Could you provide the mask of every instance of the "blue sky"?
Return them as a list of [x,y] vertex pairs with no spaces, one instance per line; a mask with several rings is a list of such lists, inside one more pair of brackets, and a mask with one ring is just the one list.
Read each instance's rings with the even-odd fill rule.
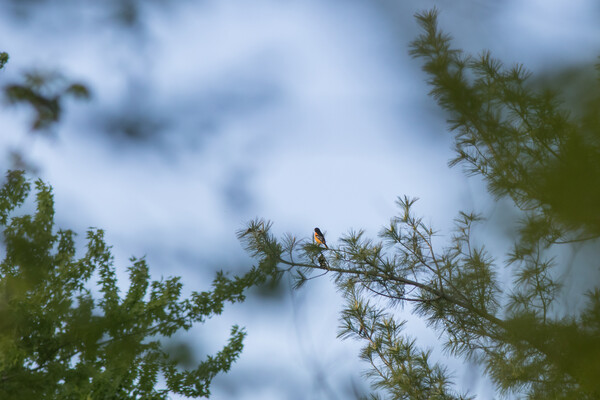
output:
[[[446,233],[459,209],[494,213],[497,208],[476,178],[467,179],[459,168],[449,169],[446,162],[453,156],[443,116],[429,98],[419,62],[408,57],[408,44],[418,32],[413,13],[437,5],[441,27],[455,38],[455,45],[475,54],[486,48],[509,65],[520,61],[534,72],[544,72],[554,67],[596,62],[600,49],[600,9],[594,1],[377,1],[255,1],[149,2],[140,6],[139,20],[131,26],[114,20],[116,3],[77,2],[68,6],[56,1],[0,2],[0,49],[9,53],[12,59],[0,76],[0,84],[17,80],[25,68],[55,69],[90,86],[93,98],[88,102],[68,102],[64,118],[52,135],[34,137],[27,132],[28,113],[23,109],[5,108],[0,116],[0,148],[21,148],[39,168],[40,176],[54,186],[58,225],[84,233],[89,226],[105,228],[122,279],[129,256],[146,256],[154,277],[180,275],[189,290],[206,290],[215,269],[242,271],[251,264],[234,234],[251,218],[262,217],[273,221],[275,234],[288,232],[303,238],[319,225],[331,243],[350,229],[364,228],[372,236],[395,214],[395,197],[405,194],[421,198],[417,210],[437,228]],[[336,339],[341,297],[329,279],[314,280],[302,290],[267,298],[252,296],[246,304],[232,306],[221,316],[181,337],[194,343],[197,359],[219,348],[233,322],[248,328],[245,351],[230,373],[216,379],[213,389],[215,399],[323,399],[352,397],[351,387],[366,390],[356,343]],[[456,381],[462,389],[490,398],[489,383],[461,361],[449,360],[457,370]],[[424,343],[435,343],[436,336],[410,317],[409,331]]]

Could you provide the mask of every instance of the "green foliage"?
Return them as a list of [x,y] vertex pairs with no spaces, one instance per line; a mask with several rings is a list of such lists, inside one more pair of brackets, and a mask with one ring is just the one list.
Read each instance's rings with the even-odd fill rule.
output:
[[5,52],[0,52],[0,68],[1,70],[8,61],[9,57],[7,53]]
[[[6,85],[2,88],[4,96],[8,104],[15,105],[28,105],[33,112],[33,119],[31,125],[31,133],[48,133],[52,127],[56,125],[63,113],[65,99],[69,97],[77,99],[90,99],[90,90],[82,83],[70,81],[59,73],[36,70],[25,73],[23,81]],[[32,171],[36,170],[35,166],[27,160],[22,150],[14,149],[9,152],[12,163],[12,168]],[[4,67],[9,58],[8,53],[0,52],[0,69]]]
[[[424,60],[423,70],[429,75],[428,83],[432,86],[431,93],[441,107],[449,113],[450,128],[456,132],[455,145],[457,156],[450,164],[463,164],[470,173],[480,174],[487,180],[491,192],[499,196],[508,194],[520,208],[531,210],[530,217],[538,223],[548,223],[549,235],[581,229],[594,236],[600,235],[600,126],[597,107],[586,108],[578,120],[570,119],[570,113],[561,105],[558,94],[550,90],[535,92],[526,85],[530,74],[521,64],[505,69],[501,62],[485,51],[478,57],[463,54],[460,50],[452,48],[449,35],[440,32],[437,26],[437,10],[415,16],[424,31],[411,45],[411,54]],[[600,96],[599,88],[587,87],[585,96],[592,94],[597,106]]]
[[[30,191],[30,185],[22,172],[13,171],[8,173],[6,182],[0,191],[0,220],[3,230],[4,258],[0,265],[0,399],[115,399],[165,399],[171,392],[190,397],[208,397],[210,382],[217,373],[228,371],[241,352],[245,331],[237,326],[232,327],[228,343],[215,356],[210,356],[193,369],[182,369],[170,356],[160,341],[222,312],[225,304],[244,301],[244,290],[266,280],[267,274],[259,268],[253,268],[243,276],[231,278],[220,272],[215,278],[209,291],[193,292],[189,299],[181,298],[182,285],[178,277],[151,282],[146,260],[133,258],[128,268],[130,285],[125,293],[120,293],[110,247],[105,243],[103,230],[90,230],[87,234],[87,250],[81,258],[76,257],[74,232],[67,230],[54,230],[54,206],[51,188],[40,180],[36,182],[36,210],[34,214],[15,215],[16,210],[26,199]],[[161,375],[167,383],[165,390],[156,387]],[[97,277],[97,284],[91,282],[92,277]]]
[[7,85],[4,89],[7,98],[10,104],[27,104],[33,108],[35,115],[32,125],[33,130],[42,130],[48,128],[60,119],[62,112],[62,101],[65,96],[71,96],[75,98],[87,99],[90,95],[88,90],[83,84],[79,83],[67,82],[65,78],[57,74],[35,72],[25,73],[25,78],[23,83]]
[[467,397],[453,393],[447,371],[438,363],[431,365],[429,351],[423,351],[417,348],[415,341],[403,336],[401,331],[406,322],[398,323],[390,313],[385,313],[382,309],[375,306],[368,301],[364,301],[356,290],[358,286],[350,286],[346,296],[348,303],[346,308],[342,313],[342,324],[339,337],[346,338],[356,337],[368,343],[361,351],[360,358],[368,362],[373,368],[367,375],[373,379],[376,387],[385,390],[393,399],[466,399]]
[[597,283],[591,293],[580,292],[587,301],[585,309],[559,314],[556,300],[565,295],[556,269],[561,267],[554,257],[566,243],[577,242],[598,255],[597,238],[600,234],[600,127],[595,108],[584,108],[576,118],[565,110],[553,92],[536,92],[525,85],[530,74],[521,66],[506,69],[487,52],[476,58],[451,47],[450,37],[437,29],[437,10],[416,15],[423,32],[412,44],[411,54],[423,60],[435,100],[450,114],[450,128],[454,134],[457,157],[450,163],[466,165],[468,174],[482,174],[494,196],[508,196],[521,211],[522,218],[514,234],[515,246],[507,251],[506,272],[512,274],[513,282],[499,279],[499,263],[481,246],[475,246],[472,228],[482,218],[472,213],[459,212],[454,232],[446,243],[413,212],[416,199],[404,197],[397,200],[400,211],[380,233],[378,241],[366,238],[363,231],[351,232],[326,250],[305,239],[299,240],[290,235],[279,241],[269,233],[270,223],[255,220],[239,235],[253,255],[269,262],[270,267],[294,274],[298,287],[321,274],[330,274],[348,301],[341,317],[341,338],[354,338],[365,343],[360,356],[372,366],[368,373],[381,393],[391,399],[449,399],[466,398],[452,389],[450,372],[430,359],[430,351],[419,349],[414,340],[401,333],[405,322],[397,319],[395,308],[400,305],[424,319],[439,335],[449,353],[483,365],[501,394],[514,394],[532,399],[600,399],[600,288]]

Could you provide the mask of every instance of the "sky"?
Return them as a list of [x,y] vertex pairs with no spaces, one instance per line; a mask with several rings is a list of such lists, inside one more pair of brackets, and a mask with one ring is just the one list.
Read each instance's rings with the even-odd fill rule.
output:
[[[440,27],[453,35],[455,45],[475,54],[487,49],[507,64],[522,63],[536,74],[558,67],[596,62],[600,51],[600,8],[595,1],[473,1],[311,0],[94,2],[0,1],[0,50],[8,52],[11,60],[0,74],[0,85],[19,80],[23,71],[37,69],[61,71],[67,78],[84,82],[93,92],[90,101],[67,101],[63,120],[46,135],[29,133],[30,114],[23,108],[4,108],[0,116],[0,150],[20,149],[37,168],[37,174],[54,187],[57,225],[77,231],[82,241],[87,227],[102,227],[113,249],[119,276],[125,283],[129,256],[146,256],[153,277],[181,276],[187,291],[207,289],[215,270],[243,272],[253,264],[234,234],[257,216],[273,221],[273,233],[308,238],[316,225],[324,231],[330,244],[351,229],[364,229],[372,237],[395,213],[397,196],[420,197],[416,210],[439,231],[448,233],[459,210],[484,212],[493,217],[503,205],[492,200],[478,178],[466,178],[460,168],[448,168],[452,144],[443,116],[429,96],[419,61],[408,56],[408,45],[419,32],[413,14],[436,5],[440,12]],[[195,360],[221,348],[232,323],[244,326],[248,333],[243,354],[228,374],[217,377],[212,388],[214,399],[342,399],[368,392],[368,383],[361,373],[368,367],[358,360],[359,343],[336,339],[342,297],[328,277],[312,281],[300,291],[291,291],[285,278],[279,291],[252,294],[246,303],[227,307],[224,314],[178,338],[190,342]],[[494,395],[490,384],[472,365],[449,358],[459,388],[487,399]],[[408,314],[408,332],[425,345],[435,345],[437,336]],[[501,248],[504,240],[498,234],[489,246]],[[436,350],[434,357],[447,358]]]

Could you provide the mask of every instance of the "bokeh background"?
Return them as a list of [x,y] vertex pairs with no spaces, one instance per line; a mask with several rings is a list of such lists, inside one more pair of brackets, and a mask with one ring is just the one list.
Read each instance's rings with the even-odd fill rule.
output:
[[[146,256],[153,277],[181,276],[187,292],[207,289],[215,271],[244,272],[252,263],[235,236],[253,218],[262,217],[274,222],[273,231],[308,239],[315,225],[321,228],[330,242],[351,229],[364,229],[372,237],[396,213],[395,198],[404,194],[421,198],[416,210],[439,231],[442,245],[458,210],[482,212],[486,217],[484,243],[498,253],[510,242],[504,220],[509,206],[490,197],[479,178],[467,178],[459,168],[448,169],[452,143],[444,117],[430,97],[419,62],[408,55],[409,43],[419,32],[413,14],[437,6],[441,28],[453,35],[455,46],[476,54],[487,48],[506,64],[523,63],[541,83],[587,76],[600,53],[600,3],[593,0],[464,1],[322,0],[218,0],[114,0],[108,1],[0,0],[0,49],[12,57],[0,75],[0,86],[20,81],[26,71],[57,72],[87,85],[92,95],[89,101],[69,100],[60,123],[43,132],[31,132],[31,109],[4,105],[0,114],[0,159],[4,170],[11,168],[10,152],[22,154],[33,173],[54,186],[57,226],[77,231],[82,244],[88,227],[102,227],[113,249],[118,273],[125,288],[129,256]],[[172,339],[173,353],[190,365],[222,347],[232,324],[244,325],[248,333],[243,354],[228,374],[217,377],[212,388],[214,399],[349,399],[368,393],[370,387],[361,374],[368,366],[358,360],[359,343],[336,339],[341,297],[328,277],[312,280],[299,291],[292,291],[287,276],[280,283],[252,291],[245,303],[229,306],[221,316]],[[454,371],[457,387],[486,400],[495,392],[476,366],[451,358],[435,347],[433,358],[444,360]],[[408,314],[407,331],[425,345],[435,346],[437,336]]]

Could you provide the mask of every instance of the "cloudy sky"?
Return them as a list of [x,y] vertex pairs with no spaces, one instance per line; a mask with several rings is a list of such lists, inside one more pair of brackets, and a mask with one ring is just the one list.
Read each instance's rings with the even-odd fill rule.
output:
[[[454,45],[474,54],[488,48],[508,65],[521,61],[533,72],[545,73],[554,68],[594,63],[600,52],[600,6],[593,0],[467,1],[317,0],[124,1],[0,1],[0,48],[12,57],[0,76],[0,85],[19,80],[25,70],[58,71],[89,86],[93,97],[87,102],[67,101],[64,118],[49,134],[31,135],[27,109],[4,107],[0,116],[0,151],[20,150],[38,169],[38,174],[54,187],[58,225],[83,234],[89,226],[104,228],[113,247],[118,271],[124,280],[128,257],[146,255],[153,277],[181,275],[188,291],[207,289],[215,269],[242,272],[252,264],[234,234],[256,216],[273,221],[275,234],[289,232],[300,238],[309,237],[315,225],[324,230],[330,243],[348,230],[364,228],[372,236],[395,214],[395,197],[405,194],[421,198],[416,209],[437,228],[447,233],[458,210],[476,210],[492,216],[497,208],[476,178],[466,178],[459,168],[449,169],[451,139],[445,128],[444,117],[429,98],[419,62],[408,57],[408,44],[419,33],[413,13],[436,6],[440,11],[440,26],[454,37]],[[219,377],[212,388],[215,399],[346,399],[368,390],[357,355],[358,343],[336,340],[341,299],[333,284],[325,277],[293,293],[285,280],[278,291],[252,294],[247,303],[228,307],[224,314],[178,338],[190,342],[196,361],[221,347],[231,324],[238,323],[249,331],[244,352],[230,373]],[[489,398],[494,392],[476,370],[459,360],[449,360],[460,388]],[[408,330],[424,343],[435,343],[436,336],[412,318]]]

